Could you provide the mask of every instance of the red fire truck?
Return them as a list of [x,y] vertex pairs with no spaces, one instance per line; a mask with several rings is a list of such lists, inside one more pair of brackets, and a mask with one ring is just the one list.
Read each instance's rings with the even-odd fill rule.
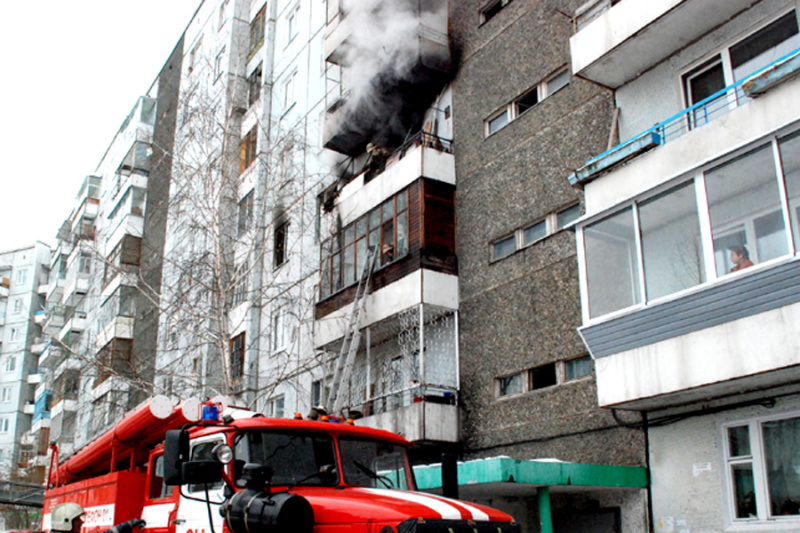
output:
[[81,504],[86,511],[82,533],[99,533],[115,524],[139,517],[146,521],[146,533],[396,533],[519,533],[519,527],[509,515],[487,507],[417,491],[407,453],[408,441],[393,433],[359,426],[334,418],[328,421],[266,417],[248,410],[227,408],[211,402],[188,401],[174,408],[167,398],[158,396],[146,402],[112,428],[60,465],[55,449],[44,499],[42,530],[50,530],[50,515],[54,505],[69,501]]

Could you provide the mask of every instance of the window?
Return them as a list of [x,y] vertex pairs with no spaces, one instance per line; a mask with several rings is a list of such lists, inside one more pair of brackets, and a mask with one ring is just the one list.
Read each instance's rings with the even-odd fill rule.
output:
[[569,84],[570,77],[568,68],[564,67],[551,76],[535,85],[493,115],[485,121],[485,135],[490,136],[498,131],[546,98]]
[[251,22],[249,34],[250,34],[250,47],[248,56],[252,56],[261,46],[264,40],[265,22],[265,13],[266,3],[258,12]]
[[[199,442],[193,440],[190,455],[190,461],[206,461],[215,460],[213,452],[216,447],[224,442],[222,438],[218,437],[212,437],[207,440]],[[189,492],[205,492],[206,487],[211,490],[223,488],[224,482],[220,481],[210,485],[200,484],[191,484],[188,488]]]
[[253,221],[253,212],[254,190],[250,190],[239,202],[238,207],[238,236],[241,236],[251,228]]
[[20,299],[15,299],[13,303],[13,313],[18,314],[22,312],[22,300]]
[[78,270],[80,273],[89,274],[91,273],[91,254],[86,252],[81,252],[79,257],[78,264]]
[[553,386],[557,384],[556,369],[556,363],[547,363],[528,370],[528,390],[537,390]]
[[522,376],[521,374],[514,374],[516,375],[502,377],[497,379],[498,393],[500,397],[521,393],[523,391]]
[[243,174],[255,160],[257,155],[257,143],[258,135],[257,130],[258,126],[256,124],[242,139],[240,143],[240,156],[239,175]]
[[21,284],[26,282],[27,276],[27,269],[22,269],[17,271],[17,283]]
[[285,397],[281,395],[269,401],[268,412],[269,410],[269,416],[276,418],[280,418],[284,417]]
[[322,400],[321,396],[322,390],[322,380],[314,380],[311,385],[311,406],[314,407],[320,405]]
[[231,356],[231,378],[235,380],[243,378],[244,369],[245,347],[245,333],[243,332],[232,338],[230,342]]
[[255,104],[260,98],[263,76],[263,64],[259,63],[247,80],[248,86],[248,108]]
[[198,67],[200,56],[202,52],[202,35],[199,40],[191,50],[190,52],[188,64],[188,72],[192,73],[194,69]]
[[236,268],[233,274],[233,284],[232,305],[237,306],[242,303],[247,299],[247,296],[249,285],[248,281],[250,272],[249,264],[246,260]]
[[218,29],[223,27],[227,19],[227,8],[230,0],[224,0],[220,5],[218,13]]
[[297,75],[297,71],[293,71],[287,78],[284,82],[283,87],[283,106],[284,110],[288,110],[295,102],[295,83]]
[[321,267],[321,298],[324,298],[358,281],[366,263],[370,249],[375,249],[378,254],[375,264],[376,268],[383,267],[408,255],[409,249],[409,208],[408,191],[404,190],[345,227],[341,233],[332,239],[326,240],[323,244],[323,263]]
[[0,391],[0,402],[7,403],[11,401],[11,397],[12,389],[11,387],[3,387]]
[[149,497],[151,499],[159,499],[167,497],[172,491],[172,487],[165,484],[164,481],[164,456],[160,455],[155,460],[151,478]]
[[727,492],[733,522],[764,522],[782,517],[800,518],[800,485],[796,482],[800,451],[800,416],[778,418],[774,417],[755,419],[730,424],[723,427],[723,439],[725,446]]
[[543,218],[527,226],[515,230],[513,234],[505,236],[491,243],[490,248],[491,254],[490,261],[496,261],[502,259],[512,254],[516,251],[531,245],[547,237],[565,229],[565,227],[580,216],[580,205],[576,204],[569,207],[548,214]]
[[569,360],[564,362],[565,372],[564,381],[573,381],[588,376],[592,374],[593,363],[590,355],[584,355],[584,356]]
[[[697,103],[737,81],[744,79],[753,73],[792,51],[800,46],[800,38],[795,10],[791,11],[729,47],[686,74],[682,78],[687,106]],[[692,119],[694,125],[702,125],[708,120],[703,109],[698,109]]]
[[298,3],[298,5],[292,9],[289,13],[287,17],[287,36],[288,34],[287,44],[291,42],[297,35],[299,31],[298,24],[299,26],[299,12],[300,8]]
[[498,14],[511,0],[492,0],[480,10],[480,23],[482,24],[486,22]]
[[0,418],[0,433],[1,433],[5,434],[9,432],[10,426],[10,419],[7,417],[2,417],[4,418]]
[[216,82],[222,75],[224,71],[223,67],[225,56],[226,51],[226,47],[223,47],[217,55],[215,59],[214,66],[214,81]]
[[287,328],[287,318],[285,309],[279,308],[273,311],[271,320],[272,332],[271,344],[273,352],[281,351],[286,349],[288,341]]
[[274,230],[273,241],[274,258],[273,256],[273,266],[276,268],[284,264],[287,260],[288,237],[289,223],[288,221],[278,222]]
[[17,340],[18,340],[18,332],[19,334],[18,328],[11,328],[10,330],[9,341],[13,342]]
[[[631,205],[581,228],[579,239],[583,247],[583,275],[587,286],[588,304],[584,301],[584,312],[592,318],[665,297],[790,254],[793,240],[797,244],[800,187],[798,176],[797,133],[778,139],[774,139],[705,170],[701,169],[694,176],[671,188],[634,201]],[[787,156],[780,166],[775,156],[779,152]],[[783,197],[788,198],[789,213],[784,212]]]

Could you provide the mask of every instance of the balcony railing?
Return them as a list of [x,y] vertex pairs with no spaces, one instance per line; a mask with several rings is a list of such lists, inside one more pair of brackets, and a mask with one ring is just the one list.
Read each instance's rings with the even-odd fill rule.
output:
[[800,49],[796,49],[743,79],[728,86],[624,142],[589,160],[581,168],[570,174],[569,180],[572,185],[582,184],[634,158],[651,149],[679,138],[688,133],[727,113],[777,84],[790,78],[800,71]]

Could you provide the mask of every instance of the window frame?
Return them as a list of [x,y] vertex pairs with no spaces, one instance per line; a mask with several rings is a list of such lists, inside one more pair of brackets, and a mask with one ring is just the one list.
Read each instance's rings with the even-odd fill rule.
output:
[[[500,131],[532,109],[538,106],[545,100],[568,86],[571,82],[571,76],[568,64],[564,65],[557,70],[524,91],[512,100],[490,114],[484,121],[484,137],[488,138]],[[566,74],[567,78],[566,83],[555,89],[551,90],[550,85],[553,81]],[[536,95],[536,102],[528,105],[523,110],[520,104],[534,94]],[[496,120],[505,116],[506,122],[495,128],[492,125]]]
[[[534,220],[530,223],[515,229],[510,233],[507,233],[500,237],[490,241],[489,262],[494,263],[511,256],[517,252],[532,246],[554,235],[563,231],[571,230],[570,225],[580,217],[580,202],[574,202],[567,205]],[[525,232],[541,224],[545,223],[545,234],[530,241],[526,241]],[[559,224],[558,219],[559,215],[569,211],[578,207],[578,216],[565,224]],[[509,241],[512,237],[514,241],[514,250],[498,256],[497,249],[497,245]]]
[[[797,129],[776,131],[704,165],[700,166],[610,208],[595,214],[580,222],[576,228],[582,313],[584,325],[633,312],[658,302],[674,299],[723,282],[732,276],[760,270],[762,265],[769,266],[796,258],[800,250],[795,244],[797,229],[789,209],[786,176],[780,153],[782,141],[790,139],[799,133]],[[728,222],[720,227],[712,228],[711,209],[707,192],[706,175],[737,159],[753,154],[767,147],[771,148],[774,175],[778,190],[777,205],[782,214],[783,230],[788,244],[786,253],[777,257],[765,260],[738,272],[728,272],[723,275],[717,274],[714,243],[725,230],[726,225],[733,228],[734,222]],[[640,205],[666,192],[682,187],[687,184],[694,184],[696,207],[699,219],[705,280],[688,288],[655,298],[648,298],[644,274],[645,267],[642,252],[642,233],[638,211]],[[587,266],[585,230],[602,221],[627,211],[633,214],[633,232],[636,237],[634,248],[640,295],[638,302],[610,311],[592,316],[590,310],[590,291]],[[754,210],[745,218],[738,219],[737,223],[752,223],[759,213],[775,213],[774,205],[770,210]],[[752,248],[756,243],[748,243],[748,248]],[[755,251],[750,250],[752,258]]]
[[283,218],[276,221],[273,233],[273,269],[277,269],[279,268],[288,262],[289,255],[288,250],[289,236],[290,220]]
[[245,371],[246,337],[246,332],[241,332],[230,339],[230,348],[231,380],[236,381],[244,379]]
[[239,201],[237,207],[237,237],[241,237],[252,229],[254,220],[254,188],[248,191]]
[[479,10],[479,26],[485,24],[497,16],[512,0],[491,0],[484,4]]
[[265,38],[265,14],[266,2],[264,4],[252,19],[249,26],[249,40],[248,59],[254,55],[263,45]]
[[258,124],[256,124],[243,136],[240,142],[240,155],[239,174],[240,176],[246,172],[252,165],[258,157]]
[[217,82],[224,72],[222,66],[225,56],[227,50],[226,45],[223,45],[220,51],[216,54],[214,62],[214,70],[213,83]]
[[[744,525],[767,525],[774,526],[778,524],[800,524],[800,513],[793,515],[772,515],[770,507],[769,486],[766,464],[767,460],[763,429],[764,423],[796,419],[800,419],[800,411],[790,411],[784,413],[762,416],[757,416],[725,422],[718,425],[722,452],[721,456],[722,466],[724,471],[721,477],[727,514],[725,518],[728,524],[733,526]],[[732,474],[732,467],[747,463],[752,465],[756,511],[756,517],[736,518],[736,500],[734,482]],[[750,455],[732,456],[729,437],[729,429],[737,427],[747,427],[750,450]]]

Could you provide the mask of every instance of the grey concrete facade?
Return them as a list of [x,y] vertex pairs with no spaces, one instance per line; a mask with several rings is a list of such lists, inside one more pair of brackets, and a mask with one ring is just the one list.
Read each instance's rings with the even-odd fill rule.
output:
[[[572,76],[568,85],[549,95],[540,86],[570,62],[568,41],[574,30],[569,16],[582,2],[513,0],[483,23],[481,13],[487,2],[472,0],[452,4],[451,25],[461,64],[454,86],[457,191],[457,239],[460,279],[460,355],[463,414],[463,454],[468,458],[507,455],[517,459],[550,458],[573,462],[641,466],[646,465],[644,433],[636,426],[638,415],[619,414],[625,428],[610,412],[598,409],[594,379],[591,374],[570,381],[564,373],[564,362],[585,355],[586,350],[576,331],[581,322],[577,261],[572,231],[559,230],[548,217],[582,201],[582,194],[563,179],[569,168],[578,166],[591,154],[604,151],[611,131],[613,105],[611,92]],[[492,244],[542,220],[547,220],[547,236],[525,246],[517,235],[516,251],[502,258],[493,260]],[[645,496],[639,493],[627,497],[623,531],[635,531],[646,523]],[[554,514],[600,505],[601,498],[567,492],[552,499]],[[552,363],[557,383],[539,389],[527,371]],[[489,135],[487,121],[506,106],[514,108],[511,122]],[[539,102],[523,112],[514,103],[538,84],[540,88]],[[522,381],[517,392],[501,394],[498,378],[518,375]],[[512,499],[494,499],[491,504],[515,506]],[[531,531],[536,531],[535,520],[527,520]]]

